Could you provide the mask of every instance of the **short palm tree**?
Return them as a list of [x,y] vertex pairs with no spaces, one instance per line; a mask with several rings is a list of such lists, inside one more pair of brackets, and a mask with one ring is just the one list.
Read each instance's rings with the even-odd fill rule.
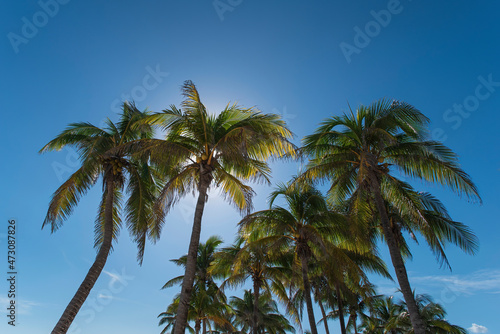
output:
[[269,181],[271,171],[266,161],[273,157],[295,156],[295,148],[290,141],[292,134],[277,114],[264,114],[252,108],[242,108],[234,104],[229,105],[217,115],[210,115],[202,103],[195,85],[190,81],[186,81],[181,89],[185,99],[180,110],[174,106],[150,117],[148,123],[161,126],[166,133],[165,141],[158,139],[139,141],[132,145],[132,151],[140,150],[150,158],[153,164],[163,168],[166,174],[166,184],[161,193],[156,210],[159,221],[180,198],[193,191],[198,191],[198,197],[189,247],[176,324],[174,334],[183,334],[186,324],[188,307],[196,270],[196,257],[200,238],[202,217],[205,204],[208,198],[209,187],[219,187],[227,200],[241,210],[251,210],[253,191],[244,181]]
[[[159,326],[164,326],[164,327],[160,333],[161,334],[167,334],[172,332],[167,330],[172,329],[174,329],[173,328],[175,324],[175,320],[176,314],[175,306],[168,306],[167,311],[163,312],[158,315],[158,319],[160,317]],[[192,328],[188,323],[186,328],[191,334],[195,334],[195,332],[193,328]]]
[[[258,317],[258,324],[257,333],[284,334],[288,332],[295,333],[295,329],[283,315],[279,313],[277,305],[272,299],[270,293],[264,293],[259,296],[257,309],[259,310]],[[235,297],[231,297],[230,304],[235,315],[234,324],[240,328],[239,333],[247,333],[253,326],[254,321],[253,316],[254,304],[254,297],[251,291],[245,290],[243,298]]]
[[[271,245],[276,249],[285,251],[290,248],[295,263],[300,267],[299,275],[303,287],[309,322],[312,334],[317,334],[316,324],[311,296],[311,287],[308,273],[310,262],[313,257],[321,257],[336,251],[342,253],[328,241],[338,235],[339,231],[344,230],[345,225],[345,218],[341,215],[330,211],[322,194],[317,190],[309,186],[297,187],[290,187],[281,183],[270,195],[270,209],[252,213],[244,218],[240,223],[240,234],[255,234],[255,239],[260,239],[259,242]],[[288,208],[283,207],[273,204],[278,196],[286,201]]]
[[[188,320],[195,320],[195,333],[199,334],[203,324],[203,331],[205,334],[207,322],[212,321],[222,326],[228,324],[223,315],[226,310],[226,298],[221,292],[209,270],[219,246],[223,243],[219,236],[212,236],[204,243],[200,243],[197,256],[195,280],[190,304]],[[182,275],[169,280],[162,288],[163,289],[174,286],[176,284],[182,283],[184,276]],[[185,255],[180,258],[172,261],[180,266],[186,267],[187,255]],[[179,303],[179,295],[174,300],[173,304],[167,308],[167,312],[174,309],[176,314]]]
[[42,227],[51,226],[51,233],[56,231],[70,215],[82,196],[101,178],[103,183],[103,194],[95,224],[95,247],[98,251],[95,260],[79,288],[51,333],[66,333],[79,310],[85,301],[103,269],[111,249],[113,240],[117,237],[121,224],[120,214],[122,194],[125,186],[129,196],[123,211],[128,228],[139,247],[138,260],[142,261],[146,239],[148,236],[154,239],[152,209],[156,193],[159,189],[154,177],[155,173],[146,163],[120,154],[115,150],[122,144],[142,138],[152,138],[152,127],[139,122],[149,115],[148,111],[141,112],[132,104],[125,104],[119,121],[116,125],[108,119],[106,128],[102,129],[89,123],[74,123],[41,149],[41,153],[61,149],[66,146],[74,146],[80,155],[81,167],[68,178],[56,191],[53,195]]
[[452,241],[471,253],[474,249],[474,243],[463,244],[457,236],[460,232],[442,225],[444,219],[438,219],[441,224],[437,229],[427,228],[434,223],[421,216],[419,211],[429,209],[422,206],[415,208],[408,197],[415,193],[410,185],[398,179],[396,172],[414,178],[430,182],[439,183],[471,198],[479,198],[478,191],[468,175],[460,168],[456,154],[440,143],[426,139],[427,117],[407,103],[381,100],[367,107],[361,105],[355,114],[336,116],[326,119],[314,133],[304,138],[303,152],[312,157],[302,178],[307,179],[330,179],[329,200],[338,203],[355,196],[351,212],[360,217],[369,215],[369,208],[372,202],[380,223],[383,237],[389,248],[391,258],[401,290],[407,304],[412,324],[416,334],[425,334],[424,324],[413,296],[401,251],[401,246],[391,229],[387,202],[410,211],[405,214],[411,217],[415,228],[419,231],[431,232],[435,247],[440,247],[443,242]]
[[[392,297],[381,296],[383,297],[376,298],[370,307],[370,316],[364,315],[362,327],[364,328],[364,333],[371,334],[385,333],[402,334],[410,334],[414,333],[405,302],[395,302]],[[419,310],[420,314],[424,322],[426,334],[466,334],[467,332],[464,328],[449,323],[445,318],[447,313],[440,304],[433,302],[431,297],[427,295],[418,295],[415,297]]]
[[252,243],[239,236],[233,245],[224,248],[216,254],[215,259],[211,268],[211,272],[218,277],[226,278],[220,288],[225,288],[226,286],[235,287],[241,286],[250,278],[253,285],[254,307],[253,312],[253,319],[251,326],[253,334],[258,334],[258,321],[260,292],[263,287],[268,294],[272,291],[278,292],[285,290],[281,282],[289,275],[289,268],[283,265],[283,256],[278,259],[269,246],[261,243]]
[[[427,295],[417,295],[416,300],[421,315],[424,321],[426,328],[427,333],[440,334],[468,334],[467,330],[459,326],[449,323],[446,319],[446,312],[442,306],[442,305],[433,302],[431,297]],[[406,313],[406,318],[407,328],[409,328],[409,333],[412,333],[410,319]]]
[[[193,292],[188,311],[188,323],[187,325],[190,331],[192,330],[194,334],[207,334],[207,328],[211,330],[214,326],[218,326],[222,328],[231,329],[232,326],[228,319],[228,315],[231,311],[230,307],[226,304],[225,296],[221,297],[217,290],[212,289],[204,289],[201,282],[193,287]],[[175,329],[175,316],[177,313],[181,294],[177,294],[172,303],[168,306],[166,311],[161,313],[158,317],[161,317],[159,326],[166,325],[161,333],[166,333],[170,328]],[[194,321],[194,329],[189,326],[190,321]]]
[[[346,334],[349,323],[346,325],[344,317],[349,312],[349,322],[352,322],[352,307],[354,296],[362,295],[366,296],[370,294],[368,287],[371,286],[367,276],[368,272],[378,274],[387,278],[392,279],[389,274],[383,260],[376,254],[374,248],[367,251],[360,252],[364,245],[357,243],[359,248],[356,252],[346,249],[339,249],[341,252],[334,253],[322,261],[311,261],[314,265],[313,270],[308,271],[310,276],[315,298],[319,305],[322,314],[326,332],[328,333],[327,324],[327,319],[338,319],[340,324],[342,334]],[[324,309],[325,305],[332,310],[327,315]]]
[[399,334],[404,332],[406,325],[401,323],[401,315],[407,314],[405,307],[400,303],[394,300],[393,296],[380,296],[373,299],[368,307],[370,311],[370,315],[361,314],[362,323],[361,326],[362,332],[368,334]]

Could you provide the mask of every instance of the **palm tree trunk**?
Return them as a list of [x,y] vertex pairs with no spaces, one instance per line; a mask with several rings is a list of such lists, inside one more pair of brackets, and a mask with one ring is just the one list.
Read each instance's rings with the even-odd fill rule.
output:
[[318,302],[322,315],[326,334],[330,334],[329,329],[329,327],[327,323],[327,316],[322,302],[318,297]]
[[208,320],[204,319],[203,320],[203,332],[201,333],[205,334],[207,333],[207,329],[206,322]]
[[258,313],[259,307],[260,287],[260,282],[258,279],[254,278],[253,283],[253,288],[254,300],[253,311],[252,332],[254,334],[259,334],[258,327],[259,329],[258,322]]
[[106,192],[104,218],[104,230],[103,241],[95,260],[73,298],[68,305],[53,330],[51,334],[63,334],[67,332],[74,319],[87,298],[91,290],[95,284],[104,267],[112,245],[113,223],[114,182],[113,176],[111,174],[106,181]]
[[192,291],[196,270],[196,263],[201,231],[201,224],[203,212],[207,196],[207,190],[210,184],[212,178],[210,170],[202,170],[200,177],[199,188],[199,195],[196,206],[192,231],[188,252],[185,272],[176,319],[176,324],[173,334],[184,334],[186,329],[188,313],[188,309]]
[[342,334],[346,334],[346,328],[344,316],[343,303],[340,288],[338,284],[335,284],[335,286],[337,297],[337,301],[339,312],[339,319],[340,323],[341,331]]
[[304,288],[304,292],[306,303],[308,315],[310,326],[311,334],[318,334],[314,315],[312,302],[311,295],[310,283],[308,277],[308,263],[306,255],[301,255],[302,276],[303,280]]
[[195,320],[195,332],[196,334],[200,334],[201,328],[201,321],[199,318]]
[[406,302],[412,326],[415,334],[425,334],[425,326],[420,315],[408,278],[407,272],[401,255],[400,250],[394,235],[391,230],[388,216],[385,204],[381,194],[380,185],[379,180],[373,171],[370,176],[370,185],[380,217],[383,233],[387,243],[400,288]]

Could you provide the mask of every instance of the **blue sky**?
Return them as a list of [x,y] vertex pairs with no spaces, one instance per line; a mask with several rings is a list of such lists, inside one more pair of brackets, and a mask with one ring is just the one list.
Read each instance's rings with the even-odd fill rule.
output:
[[[433,136],[458,152],[462,166],[477,184],[485,204],[472,204],[437,186],[416,183],[417,188],[432,192],[446,204],[453,218],[471,226],[481,240],[480,252],[470,257],[451,246],[447,248],[453,272],[440,268],[426,245],[413,245],[414,260],[407,264],[411,281],[416,291],[429,293],[446,307],[449,321],[470,329],[472,333],[499,333],[498,304],[500,289],[499,207],[498,202],[500,164],[497,134],[500,100],[499,4],[495,2],[375,1],[252,1],[246,0],[108,1],[31,0],[20,2],[5,2],[0,17],[2,124],[2,153],[0,254],[6,254],[7,218],[18,220],[18,326],[6,326],[7,280],[0,279],[1,333],[49,333],[85,275],[95,255],[93,244],[93,224],[99,199],[99,184],[86,195],[63,228],[53,234],[40,228],[52,193],[78,164],[71,149],[39,156],[38,150],[71,122],[84,121],[100,124],[107,116],[116,121],[117,104],[124,99],[135,99],[138,106],[156,111],[181,101],[179,88],[185,79],[194,80],[207,107],[215,113],[229,101],[282,114],[296,135],[296,143],[324,118],[347,111],[348,103],[353,107],[384,97],[407,101],[430,117]],[[159,333],[156,316],[169,304],[176,290],[159,290],[162,285],[181,271],[168,261],[185,254],[190,234],[194,199],[188,196],[169,216],[160,242],[148,246],[142,268],[137,263],[135,246],[124,229],[103,273],[74,324],[73,333],[102,333],[111,330],[122,333]],[[240,216],[213,191],[203,221],[202,241],[215,233],[232,242]],[[298,163],[276,163],[274,167],[274,181],[285,181],[298,170]],[[255,209],[264,208],[270,187],[258,185]],[[382,292],[393,292],[393,283],[374,277]],[[380,248],[385,259],[389,259],[384,247]],[[8,271],[4,260],[2,272]]]

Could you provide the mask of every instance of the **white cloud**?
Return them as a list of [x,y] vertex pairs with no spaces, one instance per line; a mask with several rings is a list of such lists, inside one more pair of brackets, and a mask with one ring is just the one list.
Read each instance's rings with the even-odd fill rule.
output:
[[482,270],[466,275],[445,275],[435,276],[413,277],[409,280],[423,285],[443,287],[443,285],[451,290],[470,295],[481,292],[492,293],[500,293],[500,270]]
[[484,326],[483,326],[473,323],[471,327],[467,329],[472,333],[488,333],[488,329]]
[[[31,314],[32,307],[40,306],[43,305],[34,301],[33,301],[22,299],[18,300],[16,300],[16,313],[21,314]],[[12,300],[4,297],[0,297],[0,314],[7,314],[7,306],[8,308],[10,304]]]

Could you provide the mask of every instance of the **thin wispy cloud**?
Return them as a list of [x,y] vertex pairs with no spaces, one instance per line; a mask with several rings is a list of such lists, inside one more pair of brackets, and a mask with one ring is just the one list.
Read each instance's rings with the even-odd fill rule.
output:
[[461,292],[470,295],[478,293],[500,293],[500,270],[492,269],[486,269],[484,270],[477,271],[467,275],[446,275],[430,276],[412,277],[411,281],[422,285],[438,287],[447,287],[452,290]]
[[110,281],[111,285],[113,283],[121,280],[118,274],[109,272],[110,271],[103,270],[103,274],[104,273],[110,277],[111,279],[111,283]]
[[116,296],[104,294],[101,293],[97,295],[97,298],[102,299],[116,300],[118,301],[129,302],[129,300],[121,298],[116,297]]
[[468,328],[468,331],[472,333],[488,333],[488,329],[484,326],[473,323],[471,327]]
[[143,306],[149,306],[148,304],[142,303],[135,300],[120,298],[113,295],[112,295],[100,293],[97,296],[97,298],[101,299],[105,299],[113,301],[118,301],[123,302],[130,303]]
[[[31,314],[31,310],[35,307],[37,306],[41,306],[42,304],[37,302],[24,299],[18,299],[20,300],[16,300],[16,313],[19,314]],[[11,299],[4,297],[0,297],[0,314],[7,314],[7,307],[9,307]]]

